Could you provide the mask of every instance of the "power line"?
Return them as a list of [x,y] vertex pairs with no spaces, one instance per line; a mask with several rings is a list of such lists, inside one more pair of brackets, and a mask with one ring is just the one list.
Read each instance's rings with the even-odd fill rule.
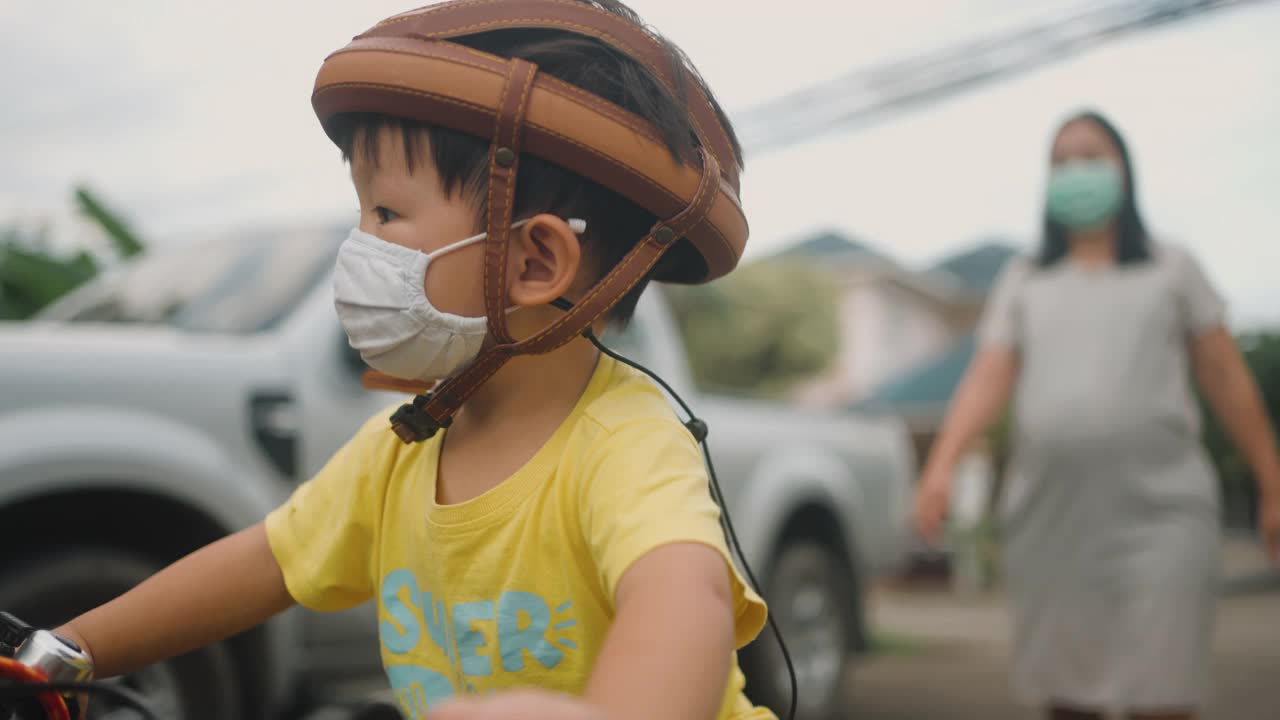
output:
[[853,70],[841,77],[792,92],[736,114],[733,119],[745,150],[754,155],[777,149],[840,129],[846,129],[924,104],[933,102],[1076,53],[1121,36],[1225,8],[1261,3],[1269,0],[1130,0],[1075,10],[1008,33],[990,36],[902,59]]

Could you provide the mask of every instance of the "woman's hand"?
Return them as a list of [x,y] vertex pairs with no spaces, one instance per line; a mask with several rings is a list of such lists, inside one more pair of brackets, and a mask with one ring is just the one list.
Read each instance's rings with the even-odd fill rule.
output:
[[944,523],[949,510],[951,489],[952,473],[951,468],[937,465],[926,469],[925,475],[921,478],[914,497],[913,520],[917,532],[927,541],[935,544],[940,540]]
[[1261,498],[1258,521],[1262,543],[1267,556],[1273,564],[1280,566],[1280,491],[1267,491]]
[[541,690],[522,690],[496,694],[482,698],[466,698],[448,702],[430,713],[431,720],[605,720],[603,712],[578,698]]
[[950,504],[952,477],[956,464],[975,440],[990,427],[1007,405],[1020,370],[1021,362],[1017,351],[1012,346],[985,345],[977,352],[953,398],[939,436],[932,447],[915,495],[912,517],[915,528],[926,541],[936,543],[940,538]]

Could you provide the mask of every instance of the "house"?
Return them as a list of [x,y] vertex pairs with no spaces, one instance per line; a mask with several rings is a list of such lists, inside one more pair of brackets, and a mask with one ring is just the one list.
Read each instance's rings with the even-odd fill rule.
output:
[[[926,270],[912,270],[865,243],[829,230],[785,249],[779,256],[802,258],[834,275],[838,286],[841,351],[825,372],[795,388],[792,400],[805,406],[848,407],[873,397],[878,390],[953,354],[957,343],[962,341],[977,322],[987,291],[1001,264],[1013,253],[1007,246],[991,244],[948,258]],[[881,398],[880,407],[891,398]]]
[[951,397],[964,375],[976,349],[976,336],[968,332],[939,357],[882,385],[867,397],[853,404],[856,409],[889,413],[902,417],[915,434],[931,435],[935,433],[944,415]]
[[970,294],[971,305],[967,305],[963,320],[952,325],[955,334],[946,348],[926,361],[909,366],[852,404],[858,409],[890,412],[902,416],[917,435],[931,436],[937,430],[951,397],[962,378],[976,350],[977,343],[974,331],[986,299],[1004,265],[1018,251],[1004,243],[988,242],[948,257],[936,263],[924,272],[933,275],[946,275],[961,283]]
[[986,241],[972,248],[947,257],[937,263],[931,268],[931,272],[945,272],[958,279],[969,288],[985,295],[991,290],[1004,264],[1017,253],[1016,248],[998,241]]
[[[811,406],[893,414],[905,419],[921,462],[931,449],[951,398],[978,346],[974,332],[986,300],[1005,262],[1017,251],[1003,242],[986,242],[945,258],[924,269],[910,269],[867,244],[835,232],[823,232],[789,248],[780,255],[803,259],[833,275],[838,287],[840,350],[826,371],[795,388],[793,400]],[[976,529],[998,492],[997,460],[985,439],[967,449],[956,471],[951,518],[956,528]],[[986,582],[972,531],[964,535],[970,539],[941,550],[921,540],[911,552],[912,561],[905,575],[934,575],[945,568],[957,588],[981,587]]]

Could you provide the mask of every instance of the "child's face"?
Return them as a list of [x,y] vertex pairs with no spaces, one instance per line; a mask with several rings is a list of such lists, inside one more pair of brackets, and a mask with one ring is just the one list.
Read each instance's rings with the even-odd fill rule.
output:
[[[354,153],[351,162],[351,175],[360,205],[359,229],[387,241],[429,253],[475,234],[475,210],[458,192],[450,196],[445,193],[430,154],[425,147],[420,147],[412,174],[405,161],[403,138],[398,130],[383,129],[378,132],[378,164],[367,163],[362,153]],[[484,244],[476,244],[432,259],[423,286],[432,304],[442,311],[472,317],[484,316],[485,312],[482,282]]]

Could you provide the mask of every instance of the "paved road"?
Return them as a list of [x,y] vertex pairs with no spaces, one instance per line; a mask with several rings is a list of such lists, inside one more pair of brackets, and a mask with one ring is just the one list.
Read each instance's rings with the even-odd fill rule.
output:
[[[860,661],[850,668],[849,719],[866,720],[1036,720],[1037,715],[1014,705],[1009,698],[1005,671],[1008,655],[1007,624],[999,595],[961,600],[947,593],[929,592],[879,591],[873,599],[873,623],[899,646],[885,654]],[[1280,584],[1274,575],[1261,579],[1255,574],[1233,584],[1220,603],[1214,650],[1214,681],[1217,687],[1214,705],[1207,712],[1204,720],[1277,720],[1280,716]]]

